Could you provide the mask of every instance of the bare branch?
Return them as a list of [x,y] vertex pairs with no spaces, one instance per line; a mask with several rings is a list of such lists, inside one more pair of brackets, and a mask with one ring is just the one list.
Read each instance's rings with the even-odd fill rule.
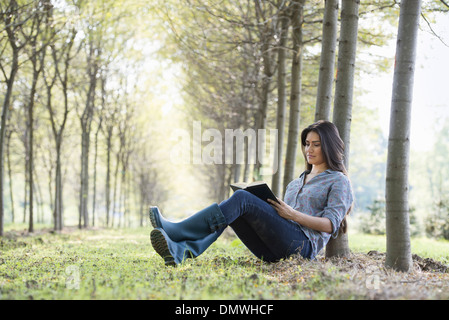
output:
[[427,24],[432,34],[439,39],[442,44],[447,47],[449,47],[449,45],[445,43],[445,42],[433,29],[430,22],[427,19],[423,13],[421,13],[421,16]]

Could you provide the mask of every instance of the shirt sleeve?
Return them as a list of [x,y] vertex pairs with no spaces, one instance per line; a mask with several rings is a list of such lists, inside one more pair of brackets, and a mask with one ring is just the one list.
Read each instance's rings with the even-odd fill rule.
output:
[[337,180],[332,186],[328,196],[327,206],[324,209],[324,213],[322,217],[326,217],[331,221],[332,227],[332,235],[336,235],[341,223],[351,206],[353,202],[353,197],[352,188],[349,180],[346,176],[342,175],[342,178]]

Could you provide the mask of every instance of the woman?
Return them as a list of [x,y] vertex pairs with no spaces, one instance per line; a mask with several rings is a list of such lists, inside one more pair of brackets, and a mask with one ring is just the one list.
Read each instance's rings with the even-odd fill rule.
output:
[[228,199],[219,204],[214,204],[180,222],[171,222],[163,218],[157,207],[150,207],[150,220],[154,228],[151,233],[151,241],[155,250],[165,261],[165,265],[175,265],[181,263],[187,258],[196,257],[206,250],[221,234],[227,226],[231,226],[237,235],[253,254],[264,261],[274,262],[299,252],[304,258],[314,259],[331,237],[337,235],[340,227],[345,232],[345,217],[351,207],[353,200],[351,185],[343,163],[344,145],[334,124],[328,121],[318,121],[303,130],[301,136],[302,148],[308,169],[297,178],[288,184],[283,201],[279,199],[279,204],[273,201],[268,203],[243,190],[238,190]]

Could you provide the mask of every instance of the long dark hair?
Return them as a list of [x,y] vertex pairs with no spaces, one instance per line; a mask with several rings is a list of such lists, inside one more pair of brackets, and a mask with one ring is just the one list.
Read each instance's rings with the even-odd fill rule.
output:
[[[332,122],[324,120],[319,120],[306,128],[302,131],[301,136],[302,149],[306,165],[306,170],[311,171],[312,167],[307,161],[305,150],[307,136],[311,131],[315,132],[319,135],[321,143],[321,149],[324,158],[330,170],[342,172],[344,175],[348,176],[348,174],[344,164],[344,143],[340,137],[338,129]],[[340,227],[344,234],[347,232],[347,226],[346,216],[352,210],[352,205],[346,214],[342,222]]]
[[347,175],[346,169],[344,165],[344,143],[340,137],[337,127],[331,121],[320,120],[304,129],[301,134],[302,151],[306,161],[306,169],[310,171],[312,169],[312,165],[308,164],[305,152],[306,140],[307,136],[311,131],[315,132],[319,135],[321,143],[321,149],[325,160],[329,168],[334,171],[339,171]]

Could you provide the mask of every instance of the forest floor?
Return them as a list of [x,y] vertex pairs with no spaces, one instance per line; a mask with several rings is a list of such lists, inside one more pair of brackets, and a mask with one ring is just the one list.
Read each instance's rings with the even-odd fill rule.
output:
[[413,268],[409,273],[396,272],[384,266],[383,238],[357,234],[349,236],[352,255],[345,259],[325,259],[322,255],[312,262],[295,256],[277,263],[265,263],[255,258],[231,232],[227,232],[202,255],[196,259],[190,259],[179,267],[165,267],[162,260],[152,249],[147,228],[131,229],[95,229],[79,230],[75,228],[66,228],[62,233],[56,233],[40,230],[30,235],[25,232],[9,231],[0,240],[0,299],[22,300],[27,299],[150,299],[154,300],[209,299],[291,300],[296,299],[353,299],[357,300],[378,299],[449,299],[449,242],[424,239],[416,239],[412,242]]

